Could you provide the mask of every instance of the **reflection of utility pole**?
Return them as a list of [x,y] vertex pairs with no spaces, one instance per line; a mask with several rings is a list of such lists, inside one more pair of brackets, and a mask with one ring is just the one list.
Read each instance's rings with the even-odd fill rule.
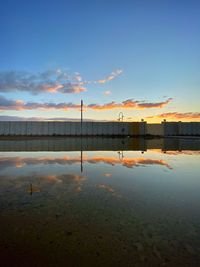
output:
[[[83,172],[83,151],[81,150],[81,172]],[[82,148],[81,148],[82,149]]]
[[33,190],[32,183],[30,183],[30,187],[29,192],[31,196],[33,194]]
[[123,151],[119,151],[117,152],[119,156],[119,159],[123,159],[124,157]]
[[31,196],[33,193],[33,187],[31,183],[30,182],[30,187],[28,191],[28,192]]
[[30,183],[30,185],[27,191],[30,195],[33,195],[33,193],[38,192],[40,192],[40,188],[37,187],[32,185],[32,183]]
[[124,116],[122,112],[119,113],[118,121],[123,121]]

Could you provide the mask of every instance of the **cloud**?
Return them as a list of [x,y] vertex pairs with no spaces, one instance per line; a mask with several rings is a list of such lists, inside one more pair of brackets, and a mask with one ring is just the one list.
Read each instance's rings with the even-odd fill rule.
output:
[[27,110],[42,109],[46,110],[53,109],[63,110],[74,109],[78,109],[80,108],[80,104],[64,103],[50,103],[52,102],[46,103],[27,102],[25,102],[21,100],[11,100],[6,98],[2,96],[0,96],[0,110]]
[[121,103],[117,103],[113,101],[112,102],[101,105],[95,104],[90,104],[85,107],[96,110],[102,110],[121,109],[138,109],[157,108],[161,108],[169,104],[172,100],[172,98],[170,98],[166,100],[166,101],[154,103],[144,103],[146,102],[130,99],[126,100]]
[[[25,102],[21,100],[12,100],[8,99],[3,96],[0,96],[0,109],[1,111],[8,110],[29,110],[40,109],[47,110],[52,109],[63,110],[76,109],[80,109],[80,104],[66,103],[62,102],[60,103],[54,103],[50,102],[44,103],[29,102]],[[84,105],[84,109],[101,110],[123,109],[139,109],[156,108],[160,108],[165,106],[170,102],[173,100],[170,98],[165,101],[156,103],[145,103],[142,101],[136,101],[131,99],[124,101],[121,103],[112,102],[101,105],[99,104],[92,104]]]
[[158,118],[163,119],[163,118],[168,119],[166,118],[173,119],[200,119],[200,112],[188,112],[184,113],[178,112],[171,112],[167,113],[164,113],[153,116],[145,117],[148,119]]
[[[67,156],[59,158],[49,157],[41,157],[37,158],[31,157],[4,157],[0,158],[0,170],[2,170],[11,167],[21,168],[27,165],[41,165],[39,164],[48,165],[57,164],[61,165],[65,165],[80,164],[80,157],[72,157]],[[128,168],[132,168],[140,166],[153,165],[159,165],[167,167],[168,169],[172,169],[172,167],[165,161],[161,159],[141,158],[126,158],[120,159],[113,157],[100,157],[96,156],[90,157],[84,156],[82,160],[84,164],[85,163],[95,164],[102,163],[114,166],[117,165],[121,165]]]
[[162,108],[168,104],[173,100],[172,98],[168,98],[166,101],[155,103],[138,103],[138,107],[142,108],[140,109],[147,108]]
[[118,193],[117,193],[115,189],[114,189],[110,186],[106,184],[100,184],[96,186],[98,187],[96,188],[102,189],[106,191],[112,195],[113,196],[120,197],[122,196]]
[[79,73],[75,73],[72,75],[68,74],[66,71],[59,69],[55,70],[50,70],[43,72],[34,74],[34,73],[25,72],[19,71],[8,71],[0,72],[0,92],[26,91],[33,94],[46,93],[58,93],[56,92],[67,94],[69,93],[76,94],[87,91],[86,85],[91,84],[101,84],[105,83],[114,79],[122,73],[122,70],[116,70],[114,71],[104,79],[98,80],[84,80]]
[[54,188],[56,186],[61,186],[65,191],[67,190],[70,192],[74,193],[78,193],[83,190],[83,187],[87,177],[75,174],[59,174],[61,175],[53,174],[46,174],[40,175],[36,174],[31,174],[33,175],[28,174],[24,176],[23,175],[17,176],[19,175],[0,175],[1,188],[2,186],[6,186],[10,187],[11,184],[13,189],[20,188],[26,188],[27,192],[32,194],[33,193],[44,191],[55,193]]
[[120,75],[121,75],[123,71],[120,69],[118,69],[114,71],[104,79],[97,80],[96,83],[104,84],[105,83],[114,79]]
[[111,95],[111,91],[107,90],[108,91],[104,91],[104,95]]
[[[80,119],[78,118],[62,117],[52,117],[48,118],[44,117],[24,117],[16,116],[4,115],[0,115],[0,121],[80,121]],[[90,119],[84,118],[84,121],[98,121],[100,120]]]

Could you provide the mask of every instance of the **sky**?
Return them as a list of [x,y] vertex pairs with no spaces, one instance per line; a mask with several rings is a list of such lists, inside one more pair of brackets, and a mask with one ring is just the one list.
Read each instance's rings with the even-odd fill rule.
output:
[[188,1],[180,0],[157,1],[133,0],[29,0],[0,0],[0,31],[1,35],[0,48],[0,120],[39,119],[80,119],[80,100],[84,101],[84,118],[95,120],[117,120],[121,111],[124,116],[124,120],[133,121],[144,119],[150,122],[159,122],[163,120],[200,121],[200,2],[192,0]]

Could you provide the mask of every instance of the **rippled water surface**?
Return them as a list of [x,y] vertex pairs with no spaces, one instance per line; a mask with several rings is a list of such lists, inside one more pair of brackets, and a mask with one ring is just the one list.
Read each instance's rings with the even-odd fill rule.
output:
[[90,140],[70,139],[59,138],[47,140],[0,140],[0,253],[2,266],[147,266],[200,266],[200,140],[157,140],[105,139]]

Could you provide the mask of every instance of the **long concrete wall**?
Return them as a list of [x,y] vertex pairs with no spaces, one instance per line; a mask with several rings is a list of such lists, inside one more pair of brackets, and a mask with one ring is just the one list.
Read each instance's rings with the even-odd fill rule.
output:
[[162,123],[163,127],[164,136],[199,136],[200,134],[200,122],[164,122]]
[[26,122],[22,121],[0,121],[0,136],[82,136],[142,136],[146,135],[159,136],[200,136],[200,122],[163,122],[160,124],[148,124],[145,122],[83,122],[82,124],[79,122],[44,122],[30,121]]
[[147,135],[158,136],[200,136],[200,122],[163,122],[160,124],[151,124],[151,123],[146,125],[146,131]]
[[155,124],[150,123],[152,124],[147,124],[147,135],[162,136],[164,135],[164,129],[163,124],[153,123]]
[[0,121],[0,135],[7,136],[82,136],[80,135],[87,136],[131,136],[146,135],[146,122],[82,122],[82,124],[79,122],[44,122],[30,121],[26,122],[22,121],[9,121],[11,122],[4,121]]

